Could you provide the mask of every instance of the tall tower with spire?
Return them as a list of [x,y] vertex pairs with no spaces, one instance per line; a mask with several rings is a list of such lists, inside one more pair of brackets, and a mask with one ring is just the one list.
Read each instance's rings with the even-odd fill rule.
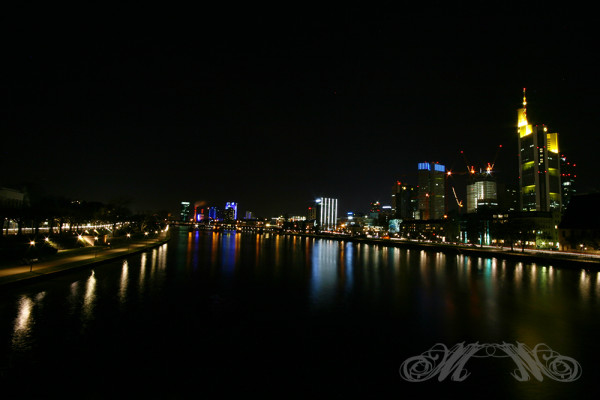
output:
[[561,211],[560,161],[558,143],[558,133],[549,133],[546,125],[533,125],[529,123],[527,115],[526,89],[523,88],[523,107],[518,110],[518,123],[519,173],[520,197],[520,207],[522,211]]

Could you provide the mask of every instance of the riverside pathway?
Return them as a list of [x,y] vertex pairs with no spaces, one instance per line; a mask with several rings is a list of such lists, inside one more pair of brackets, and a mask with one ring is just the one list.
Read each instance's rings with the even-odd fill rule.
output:
[[138,240],[133,240],[128,244],[107,247],[93,246],[83,248],[73,249],[59,250],[57,254],[45,258],[27,265],[10,265],[0,266],[0,287],[12,284],[39,279],[71,270],[113,260],[160,245],[168,241],[170,237],[161,237],[152,239]]

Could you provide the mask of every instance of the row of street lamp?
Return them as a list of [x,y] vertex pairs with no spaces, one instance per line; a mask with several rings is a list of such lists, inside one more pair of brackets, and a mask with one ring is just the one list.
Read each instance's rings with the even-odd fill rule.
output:
[[[98,250],[97,247],[97,242],[100,238],[96,235],[94,238],[94,258],[96,258]],[[131,233],[126,234],[128,246],[128,254],[130,251],[131,239]],[[32,272],[34,259],[33,257],[29,257],[30,265],[30,272]],[[149,232],[145,231],[144,234],[146,244],[148,244]],[[35,240],[31,240],[28,244],[35,249],[35,244],[36,244]],[[80,233],[78,236],[78,240],[84,240],[82,235]],[[50,240],[47,236],[43,241],[49,242]],[[158,234],[158,231],[155,231],[155,234]],[[162,229],[161,232],[165,232]]]

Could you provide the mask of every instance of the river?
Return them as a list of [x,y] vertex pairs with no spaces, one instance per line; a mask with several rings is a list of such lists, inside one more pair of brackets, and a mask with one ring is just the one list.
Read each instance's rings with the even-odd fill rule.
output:
[[[155,249],[120,260],[38,282],[4,289],[0,294],[0,383],[3,391],[24,398],[59,394],[63,398],[137,398],[144,396],[167,398],[268,395],[286,398],[296,395],[319,398],[328,395],[377,398],[437,396],[441,398],[594,398],[599,372],[600,276],[597,272],[466,256],[332,240],[270,234],[193,232],[174,228],[171,241]],[[421,356],[429,350],[437,349],[436,355],[455,355],[460,362]],[[526,364],[527,356],[540,356],[538,365]]]

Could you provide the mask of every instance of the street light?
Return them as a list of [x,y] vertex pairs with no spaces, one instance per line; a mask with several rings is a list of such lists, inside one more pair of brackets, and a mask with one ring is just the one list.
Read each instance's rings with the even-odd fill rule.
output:
[[[31,256],[29,260],[30,262],[30,272],[32,272],[33,264],[33,259]],[[35,241],[31,240],[29,244],[35,249]]]

